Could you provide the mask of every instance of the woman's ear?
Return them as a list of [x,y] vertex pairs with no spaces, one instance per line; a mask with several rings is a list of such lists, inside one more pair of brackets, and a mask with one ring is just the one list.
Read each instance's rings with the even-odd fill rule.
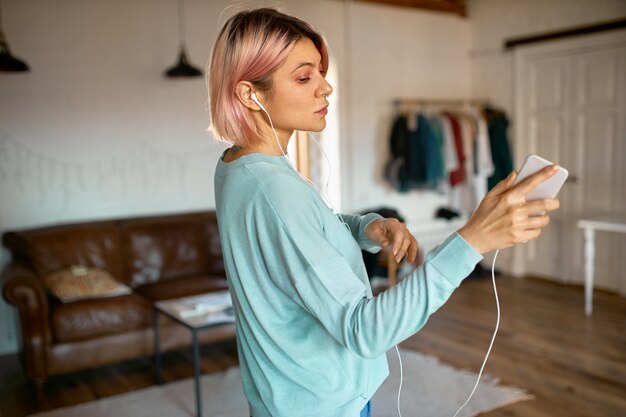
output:
[[235,88],[235,94],[240,102],[246,107],[252,110],[257,111],[261,110],[259,106],[252,100],[251,95],[254,91],[253,87],[251,83],[247,81],[240,81]]

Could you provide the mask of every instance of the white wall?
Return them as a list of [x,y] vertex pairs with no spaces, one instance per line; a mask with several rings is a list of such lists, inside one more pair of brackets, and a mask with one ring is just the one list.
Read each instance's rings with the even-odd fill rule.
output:
[[353,4],[349,42],[350,88],[348,103],[350,109],[347,120],[350,128],[349,145],[343,161],[345,167],[349,172],[345,181],[349,202],[348,207],[358,210],[384,205],[397,208],[412,223],[433,218],[436,207],[447,202],[447,198],[432,192],[413,191],[402,195],[392,189],[384,180],[382,174],[388,155],[388,141],[392,118],[392,100],[396,97],[416,97],[431,98],[435,97],[460,98],[467,97],[470,89],[468,53],[470,38],[470,27],[468,21],[453,15],[395,7]]
[[[33,70],[27,74],[0,74],[0,232],[51,223],[214,208],[212,172],[224,144],[218,144],[204,131],[209,124],[204,80],[167,81],[161,73],[175,62],[177,51],[176,1],[168,0],[99,1],[95,0],[3,0],[4,29],[13,53],[27,61]],[[465,56],[468,46],[469,22],[457,17],[408,9],[330,1],[290,1],[247,1],[244,5],[276,5],[311,22],[328,38],[340,72],[340,84],[344,99],[341,104],[343,208],[347,211],[382,204],[404,206],[416,217],[431,216],[432,198],[418,195],[396,197],[379,178],[386,154],[391,102],[395,96],[463,96],[469,93],[469,64]],[[229,1],[186,0],[186,37],[190,60],[202,68],[206,62],[219,24],[237,8],[224,11]],[[0,352],[16,350],[16,341],[7,330],[0,330]],[[12,312],[2,303],[0,313],[4,320],[13,321]],[[8,253],[2,250],[0,268],[8,262]]]
[[505,41],[509,39],[601,23],[626,17],[626,1],[622,0],[502,0],[469,0],[469,15],[472,37],[470,53],[471,71],[471,92],[476,97],[487,97],[513,115],[513,53],[501,51]]
[[[13,53],[27,61],[33,71],[25,74],[0,74],[0,231],[59,222],[199,209],[213,207],[212,179],[213,163],[220,149],[205,132],[208,122],[205,106],[206,94],[203,80],[167,81],[161,73],[174,64],[177,52],[176,2],[143,0],[124,1],[72,0],[53,1],[37,0],[3,0],[2,5],[4,29]],[[215,32],[220,8],[195,0],[188,7],[188,41],[191,58],[197,65],[204,67]],[[1,329],[0,350],[15,350],[15,341],[4,343],[10,336]],[[6,264],[9,255],[3,250],[0,265]],[[6,306],[0,306],[3,321],[7,320]]]
[[[2,197],[2,230],[56,222],[205,208],[213,205],[211,177],[213,157],[220,151],[204,129],[209,125],[205,107],[206,95],[203,78],[181,81],[167,81],[161,73],[174,63],[177,50],[176,2],[162,1],[23,1],[4,1],[3,5],[5,29],[12,51],[30,64],[32,72],[25,74],[1,74],[0,79],[0,132],[2,163],[0,190]],[[204,66],[217,21],[217,14],[196,2],[197,11],[189,13],[189,48],[196,65]],[[198,15],[203,15],[204,25],[198,20]]]

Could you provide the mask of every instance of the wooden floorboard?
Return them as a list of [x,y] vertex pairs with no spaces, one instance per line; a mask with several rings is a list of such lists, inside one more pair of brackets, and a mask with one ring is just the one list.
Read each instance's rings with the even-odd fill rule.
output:
[[[582,287],[560,284],[535,278],[521,279],[498,276],[497,281],[502,313],[499,334],[484,372],[499,377],[501,383],[524,388],[535,396],[535,400],[519,402],[481,415],[485,417],[552,417],[557,416],[580,417],[626,417],[626,298],[604,291],[596,291],[594,297],[594,313],[592,317],[584,316]],[[432,355],[455,367],[478,372],[489,344],[496,321],[496,307],[490,278],[467,279],[445,305],[434,315],[420,332],[402,343],[402,347]],[[43,391],[48,408],[58,408],[153,386],[153,366],[149,357],[96,369],[52,377]],[[21,417],[37,411],[32,393],[25,380],[15,355],[0,357],[0,417]],[[202,347],[202,370],[206,373],[219,371],[238,364],[235,342]],[[164,355],[163,377],[166,383],[192,377],[190,353],[185,350]],[[404,385],[402,395],[420,395],[418,388]],[[406,409],[404,416],[413,415]]]
[[[607,292],[596,291],[594,315],[589,318],[584,315],[582,287],[562,285],[538,279],[519,279],[498,277],[497,284],[502,313],[499,333],[485,371],[500,378],[502,383],[525,388],[535,396],[535,400],[516,403],[484,414],[489,417],[518,416],[534,417],[545,416],[626,416],[626,299]],[[444,362],[477,372],[480,368],[496,322],[496,309],[491,279],[467,280],[439,312],[434,315],[420,332],[405,342],[403,346],[436,356]]]

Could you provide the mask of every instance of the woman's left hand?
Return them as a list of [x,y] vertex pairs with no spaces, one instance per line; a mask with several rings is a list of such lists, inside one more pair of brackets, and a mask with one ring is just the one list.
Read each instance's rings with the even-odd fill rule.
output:
[[414,263],[419,249],[417,241],[410,233],[406,225],[395,218],[384,218],[376,220],[369,224],[365,232],[367,237],[374,242],[385,248],[391,245],[395,260],[398,264],[406,254],[409,263]]

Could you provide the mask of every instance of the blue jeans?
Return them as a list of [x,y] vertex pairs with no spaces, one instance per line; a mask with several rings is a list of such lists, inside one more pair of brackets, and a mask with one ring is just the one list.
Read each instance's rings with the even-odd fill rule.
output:
[[368,401],[368,402],[362,410],[361,409],[360,416],[358,417],[371,417],[371,401]]

